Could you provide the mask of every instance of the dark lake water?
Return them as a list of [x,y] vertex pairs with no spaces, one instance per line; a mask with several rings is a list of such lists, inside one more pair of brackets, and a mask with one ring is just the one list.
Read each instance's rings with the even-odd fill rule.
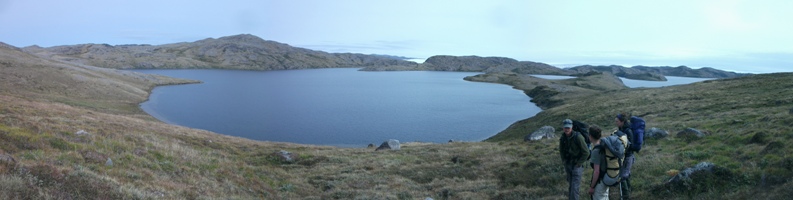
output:
[[154,89],[148,101],[141,104],[143,110],[164,122],[257,140],[354,147],[362,147],[372,143],[376,145],[388,139],[396,139],[406,143],[414,141],[444,143],[451,139],[462,141],[480,141],[496,134],[516,121],[533,116],[540,111],[522,91],[513,89],[507,85],[464,81],[463,77],[478,74],[462,72],[365,72],[350,68],[338,69],[326,69],[270,71],[202,70],[133,70],[135,71],[204,81],[202,84],[179,85],[158,87]]

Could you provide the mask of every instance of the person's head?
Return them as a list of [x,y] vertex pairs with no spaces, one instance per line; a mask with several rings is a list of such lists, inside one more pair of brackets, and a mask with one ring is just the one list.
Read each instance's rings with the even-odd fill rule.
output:
[[572,128],[573,124],[572,120],[568,119],[564,119],[566,120],[563,120],[563,129],[564,133],[568,136],[572,133]]
[[597,125],[593,125],[589,127],[590,140],[592,141],[596,141],[600,139],[602,136],[602,131]]
[[615,122],[618,127],[623,127],[627,121],[628,120],[628,116],[625,112],[617,114],[616,119],[615,117]]

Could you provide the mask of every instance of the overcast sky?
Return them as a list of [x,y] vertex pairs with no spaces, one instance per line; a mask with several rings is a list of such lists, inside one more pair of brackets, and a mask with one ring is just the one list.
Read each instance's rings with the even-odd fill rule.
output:
[[322,51],[393,55],[422,58],[438,55],[468,55],[509,57],[524,61],[542,62],[563,67],[582,64],[603,64],[665,66],[685,65],[694,68],[709,67],[733,71],[758,73],[779,72],[793,72],[793,2],[789,0],[652,1],[634,0],[626,1],[542,1],[520,0],[511,1],[491,0],[480,1],[382,0],[285,0],[281,1],[259,0],[244,1],[154,0],[0,0],[0,41],[18,47],[37,45],[44,47],[85,43],[128,44],[162,44],[193,41],[247,33],[269,40]]

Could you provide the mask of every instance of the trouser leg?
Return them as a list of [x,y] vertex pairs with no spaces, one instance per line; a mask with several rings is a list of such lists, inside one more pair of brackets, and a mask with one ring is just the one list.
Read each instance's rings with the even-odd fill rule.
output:
[[581,183],[581,179],[583,174],[583,167],[577,166],[573,164],[566,164],[565,167],[565,171],[567,172],[567,176],[566,178],[569,184],[568,191],[568,196],[570,200],[578,200],[579,198],[579,192]]
[[624,168],[623,168],[621,176],[622,176],[622,180],[620,184],[621,188],[621,192],[622,196],[621,199],[629,199],[631,191],[630,179],[631,177],[631,168],[635,161],[635,156],[632,154],[628,155],[626,155],[624,162]]
[[566,174],[566,179],[565,179],[568,183],[568,196],[569,196],[572,186],[572,169],[573,171],[572,165],[565,164],[564,166]]
[[570,193],[570,199],[578,200],[580,196],[579,194],[583,172],[583,167],[577,166],[573,166],[572,172]]

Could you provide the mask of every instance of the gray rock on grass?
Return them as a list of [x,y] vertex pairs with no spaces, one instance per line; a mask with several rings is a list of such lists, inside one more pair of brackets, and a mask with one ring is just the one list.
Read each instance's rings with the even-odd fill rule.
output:
[[554,134],[555,130],[552,126],[544,126],[530,134],[524,137],[524,141],[533,141],[540,140],[544,138],[554,138],[557,136]]
[[389,139],[388,141],[384,141],[375,151],[384,150],[400,150],[400,143],[398,140],[394,139]]

